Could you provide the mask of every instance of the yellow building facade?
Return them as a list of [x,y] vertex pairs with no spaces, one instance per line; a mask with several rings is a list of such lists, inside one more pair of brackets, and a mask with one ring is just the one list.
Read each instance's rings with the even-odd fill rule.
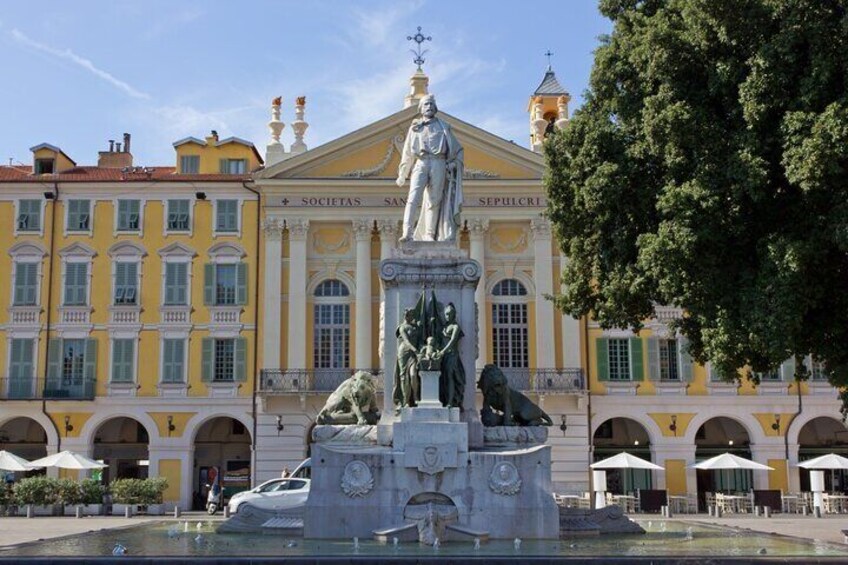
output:
[[[0,353],[3,377],[0,389],[0,443],[30,459],[68,448],[107,462],[106,479],[163,475],[170,483],[164,502],[188,507],[200,485],[200,468],[217,466],[241,472],[249,485],[255,355],[258,196],[243,185],[262,160],[252,146],[240,141],[217,142],[212,135],[209,146],[176,144],[178,167],[133,167],[129,147],[101,152],[98,166],[80,167],[55,146],[44,144],[33,148],[33,167],[5,167],[0,175],[0,225],[4,226],[0,247],[0,327],[4,338]],[[179,169],[185,153],[224,167],[236,161],[242,170],[223,173]]]

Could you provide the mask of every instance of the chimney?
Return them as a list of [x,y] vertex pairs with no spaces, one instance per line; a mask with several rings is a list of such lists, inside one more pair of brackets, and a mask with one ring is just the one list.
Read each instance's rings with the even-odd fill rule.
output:
[[130,148],[130,135],[127,133],[123,133],[123,144],[110,139],[108,151],[102,151],[98,152],[98,159],[97,166],[103,168],[118,168],[131,167],[133,164],[132,154],[129,152]]
[[209,145],[213,145],[218,142],[219,138],[218,133],[216,130],[211,130],[211,131],[210,135],[206,136],[205,140]]

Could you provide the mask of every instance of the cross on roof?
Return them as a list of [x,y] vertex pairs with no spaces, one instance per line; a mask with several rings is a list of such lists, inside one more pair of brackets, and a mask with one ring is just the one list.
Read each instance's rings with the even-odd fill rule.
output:
[[548,65],[548,70],[551,70],[551,56],[555,53],[552,53],[549,49],[543,54],[547,57]]
[[422,43],[425,41],[431,41],[432,37],[423,35],[421,31],[422,30],[421,26],[418,26],[416,35],[406,37],[408,41],[413,41],[418,44],[415,50],[410,50],[415,56],[413,62],[417,65],[418,71],[422,70],[421,66],[425,61],[422,55],[426,54],[427,50],[422,50]]

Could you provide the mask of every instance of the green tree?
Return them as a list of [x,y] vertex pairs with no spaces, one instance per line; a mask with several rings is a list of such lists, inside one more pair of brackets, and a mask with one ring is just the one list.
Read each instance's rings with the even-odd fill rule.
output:
[[[688,337],[694,359],[710,363],[728,379],[737,378],[739,367],[767,371],[792,356],[822,359],[833,385],[848,386],[848,19],[845,0],[601,0],[599,10],[615,24],[597,49],[585,105],[575,113],[568,127],[547,140],[549,215],[569,262],[564,274],[565,291],[554,298],[558,307],[575,316],[591,314],[604,327],[638,327],[652,315],[654,303],[680,306],[686,313],[675,325]],[[796,378],[806,378],[805,366],[797,362]]]

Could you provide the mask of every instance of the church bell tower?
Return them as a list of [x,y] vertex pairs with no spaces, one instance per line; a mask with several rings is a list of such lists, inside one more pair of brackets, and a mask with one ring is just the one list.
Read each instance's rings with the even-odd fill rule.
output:
[[568,122],[568,104],[571,99],[570,95],[558,81],[550,64],[550,56],[553,54],[549,51],[545,54],[548,58],[548,65],[543,79],[530,98],[528,105],[528,109],[530,124],[530,137],[531,147],[534,152],[541,152],[546,135],[555,129],[563,129]]

